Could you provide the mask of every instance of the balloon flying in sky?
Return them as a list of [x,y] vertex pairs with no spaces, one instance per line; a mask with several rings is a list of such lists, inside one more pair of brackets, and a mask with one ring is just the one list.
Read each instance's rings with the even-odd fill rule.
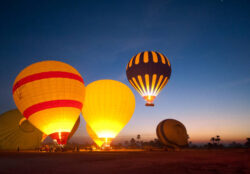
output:
[[153,102],[156,97],[163,88],[164,88],[168,81],[171,75],[171,66],[169,61],[166,56],[158,52],[152,51],[147,51],[139,53],[137,55],[133,56],[127,65],[126,70],[127,78],[130,83],[146,101],[146,106],[154,106]]

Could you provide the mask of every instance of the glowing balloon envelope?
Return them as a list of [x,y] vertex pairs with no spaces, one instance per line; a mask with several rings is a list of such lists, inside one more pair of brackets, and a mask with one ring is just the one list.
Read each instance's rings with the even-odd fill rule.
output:
[[97,145],[100,147],[103,145],[104,141],[102,139],[98,138],[97,134],[92,130],[90,126],[89,127],[87,123],[86,125],[86,129],[88,134],[91,138],[96,144]]
[[80,124],[80,115],[77,120],[74,125],[74,126],[71,131],[69,135],[68,136],[68,140],[70,140],[77,130]]
[[18,148],[21,150],[28,149],[33,150],[39,147],[42,140],[43,133],[39,130],[29,123],[29,121],[25,119],[21,113],[16,109],[15,109],[4,113],[0,115],[0,150],[17,150]]
[[162,54],[158,52],[150,51],[147,51],[139,53],[138,54],[131,58],[131,59],[127,65],[126,71],[127,77],[127,78],[130,83],[139,93],[145,100],[147,102],[145,106],[154,106],[153,102],[156,97],[159,93],[165,86],[167,83],[171,75],[171,66],[169,60]]
[[118,81],[112,80],[99,80],[94,82],[93,82],[86,87],[86,93],[84,106],[82,112],[82,114],[86,122],[97,135],[99,139],[100,137],[108,145],[108,139],[115,138],[118,134],[128,122],[132,116],[135,108],[135,98],[132,91],[124,84]]
[[172,119],[168,119],[161,121],[158,125],[156,131],[157,136],[159,139],[164,145],[176,148],[176,147],[180,148],[181,147],[186,147],[188,144],[188,135],[185,126],[180,122],[176,120]]
[[13,97],[16,105],[22,114],[35,126],[47,135],[48,135],[54,139],[60,144],[66,144],[68,136],[80,114],[83,104],[85,93],[84,81],[78,71],[71,66],[65,63],[57,61],[44,61],[35,63],[27,67],[20,72],[16,78],[13,87]]

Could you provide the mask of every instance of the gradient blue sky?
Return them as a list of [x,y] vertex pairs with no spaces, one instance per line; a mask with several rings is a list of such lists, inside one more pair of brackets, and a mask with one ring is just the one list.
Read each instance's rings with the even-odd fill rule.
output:
[[[225,0],[202,0],[190,1],[182,0],[108,1],[42,1],[1,1],[0,8],[0,56],[1,60],[0,69],[0,112],[4,112],[15,107],[11,91],[14,80],[18,73],[28,65],[41,60],[58,60],[68,63],[76,68],[82,75],[86,84],[101,79],[111,79],[118,80],[128,85],[133,91],[136,97],[136,108],[132,119],[119,135],[121,139],[141,134],[143,139],[156,137],[155,128],[160,121],[166,118],[174,118],[185,124],[192,141],[207,141],[212,136],[219,134],[223,140],[242,140],[250,136],[250,2],[246,0],[233,1]],[[125,68],[131,57],[144,50],[154,50],[165,54],[170,60],[172,67],[172,75],[170,81],[160,94],[155,101],[155,107],[145,107],[143,99],[139,95],[130,85],[126,79]],[[83,119],[76,136],[86,137],[85,124]]]

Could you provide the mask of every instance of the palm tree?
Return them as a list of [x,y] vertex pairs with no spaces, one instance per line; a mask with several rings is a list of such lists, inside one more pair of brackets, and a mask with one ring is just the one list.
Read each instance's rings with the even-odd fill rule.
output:
[[139,140],[141,139],[141,135],[139,133],[137,136],[137,142],[138,146],[142,146],[141,145]]
[[125,146],[128,146],[129,142],[127,140],[124,142]]
[[139,133],[137,136],[137,140],[139,141],[141,137],[141,135]]
[[209,140],[213,142],[214,145],[215,139],[215,138],[213,137]]
[[130,141],[130,145],[133,146],[135,146],[136,142],[134,138],[133,137]]
[[245,145],[248,149],[250,146],[250,138],[246,138],[247,143],[246,141]]
[[217,143],[219,146],[220,140],[221,140],[219,135],[217,135],[215,141],[219,143]]

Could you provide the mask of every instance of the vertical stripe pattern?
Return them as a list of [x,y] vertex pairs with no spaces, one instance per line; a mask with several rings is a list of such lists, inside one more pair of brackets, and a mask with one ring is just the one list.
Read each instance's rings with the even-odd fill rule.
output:
[[171,74],[171,66],[169,60],[162,54],[158,52],[152,51],[146,51],[144,52],[138,53],[138,54],[132,57],[127,66],[126,71],[127,76],[128,80],[133,87],[139,92],[139,94],[143,96],[147,102],[154,102],[152,101],[147,101],[147,96],[151,96],[156,97],[165,86],[170,78]]

